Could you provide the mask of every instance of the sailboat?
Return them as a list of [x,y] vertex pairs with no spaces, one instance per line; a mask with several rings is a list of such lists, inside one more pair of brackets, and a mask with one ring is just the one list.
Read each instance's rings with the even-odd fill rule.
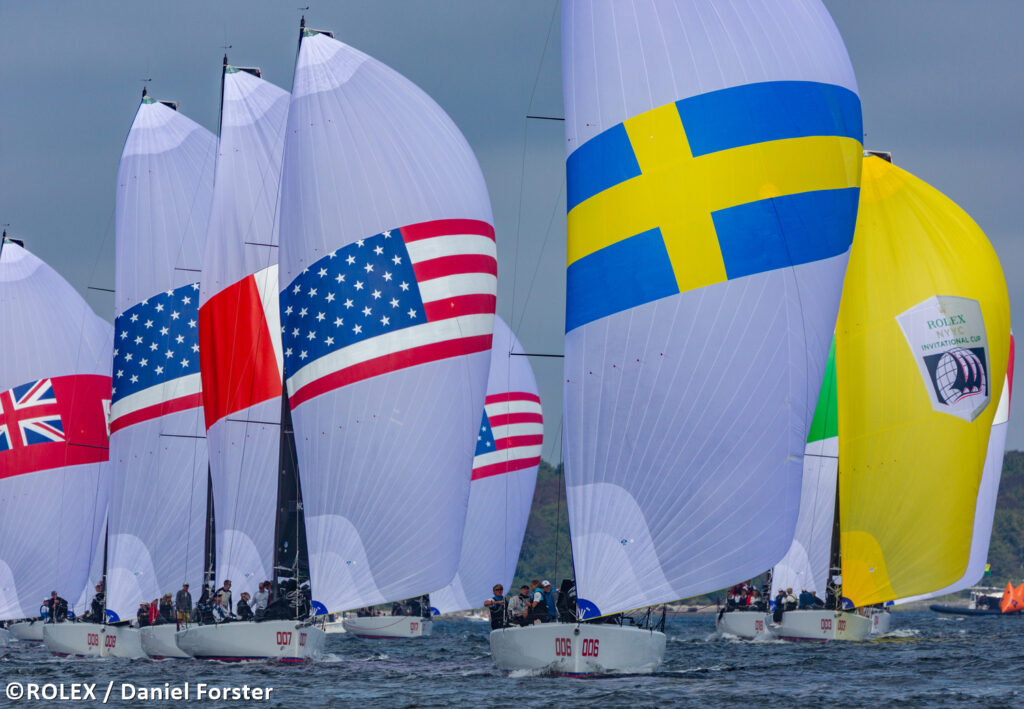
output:
[[458,571],[449,585],[431,595],[432,603],[441,614],[482,607],[484,600],[491,597],[493,586],[498,582],[510,593],[534,494],[543,441],[543,412],[535,378],[524,349],[505,321],[496,315],[485,406],[477,438],[468,511]]
[[[94,555],[102,540],[110,489],[106,416],[111,396],[110,370],[113,330],[60,275],[19,243],[4,236],[0,240],[0,306],[5,314],[0,320],[0,467],[0,621],[39,617],[40,602],[56,590],[73,604],[87,594],[98,579],[89,577]],[[45,624],[38,620],[11,624],[11,634],[19,640],[43,641]],[[99,626],[61,621],[52,628],[91,627],[94,633]]]
[[454,123],[429,96],[394,70],[323,32],[306,28],[300,43],[287,124],[280,213],[280,274],[285,376],[304,503],[311,583],[326,611],[333,613],[419,596],[447,585],[456,574],[468,502],[477,430],[484,405],[496,299],[496,245],[487,190],[474,154]]
[[[119,161],[116,197],[115,335],[112,401],[110,407],[110,453],[114,468],[112,497],[108,525],[109,550],[106,574],[106,608],[109,625],[101,626],[97,656],[145,658],[140,631],[128,625],[141,602],[155,599],[203,576],[207,472],[206,446],[200,407],[202,399],[198,363],[198,275],[210,205],[216,137],[180,113],[173,102],[155,100],[144,93]],[[93,649],[93,636],[68,638],[66,646]]]
[[[289,93],[262,79],[260,69],[230,66],[225,55],[222,79],[221,129],[212,209],[203,268],[199,321],[204,402],[216,517],[217,579],[231,579],[235,603],[244,591],[254,597],[262,581],[273,580],[275,598],[283,592],[276,582],[287,565],[291,578],[298,578],[298,569],[275,556],[277,530],[285,521],[278,513],[279,488],[295,482],[294,452],[287,424],[287,400],[282,400],[283,353],[281,347],[278,276],[278,201]],[[176,643],[197,658],[226,660],[268,658],[297,663],[318,655],[324,644],[324,631],[294,614],[290,619],[191,625],[177,632]]]
[[1008,295],[998,258],[982,231],[954,202],[921,180],[891,164],[888,154],[869,153],[864,159],[860,212],[836,330],[838,465],[837,501],[824,500],[837,511],[832,540],[832,595],[853,613],[836,609],[786,611],[775,634],[783,638],[804,640],[863,639],[887,630],[888,613],[871,607],[976,581],[985,567],[979,546],[987,548],[992,518],[985,508],[994,504],[995,491],[985,484],[986,469],[1002,464],[998,404],[1006,388],[1010,345]]
[[[861,112],[854,75],[838,32],[821,3],[568,1],[562,5],[563,67],[567,148],[568,240],[564,434],[566,482],[579,620],[597,619],[721,588],[754,575],[781,559],[792,538],[798,505],[804,444],[823,370],[854,225],[860,169]],[[552,623],[491,632],[491,652],[500,670],[530,669],[572,675],[652,671],[663,659],[666,637],[654,626]]]

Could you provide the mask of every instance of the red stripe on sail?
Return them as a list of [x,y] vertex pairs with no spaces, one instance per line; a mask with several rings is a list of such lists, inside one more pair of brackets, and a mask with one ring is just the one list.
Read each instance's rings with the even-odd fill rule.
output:
[[326,375],[300,388],[289,396],[289,404],[292,409],[313,398],[338,388],[366,379],[402,369],[452,357],[490,350],[492,342],[492,335],[488,334],[434,343],[408,349],[364,361]]
[[495,415],[489,415],[488,419],[492,428],[515,424],[534,423],[543,424],[543,414],[530,412],[515,413]]
[[424,310],[428,322],[434,322],[464,315],[481,314],[494,314],[496,307],[496,296],[485,294],[470,294],[424,303]]
[[111,433],[145,421],[161,417],[169,414],[187,410],[201,406],[203,402],[203,396],[201,392],[173,399],[136,410],[121,416],[111,422],[110,427]]
[[419,262],[413,264],[414,273],[418,282],[454,275],[477,273],[482,273],[497,276],[497,262],[495,258],[489,255],[471,254],[459,254],[440,257]]
[[474,480],[485,478],[525,469],[539,465],[540,461],[540,456],[535,457],[526,458],[501,462],[475,468],[472,473],[471,479]]
[[484,236],[494,240],[495,236],[494,228],[489,224],[483,221],[467,219],[446,219],[427,222],[401,227],[400,231],[403,239],[407,243],[440,236],[461,235],[475,235]]
[[210,298],[199,310],[200,365],[206,428],[228,415],[281,395],[282,391],[281,378],[264,310],[254,276],[249,275]]
[[535,394],[527,392],[506,392],[504,393],[488,395],[485,400],[485,405],[504,402],[509,402],[517,400],[528,400],[540,404],[541,402],[539,396]]
[[520,447],[541,445],[543,442],[543,437],[540,433],[536,435],[523,435],[497,439],[495,440],[496,450],[502,450]]

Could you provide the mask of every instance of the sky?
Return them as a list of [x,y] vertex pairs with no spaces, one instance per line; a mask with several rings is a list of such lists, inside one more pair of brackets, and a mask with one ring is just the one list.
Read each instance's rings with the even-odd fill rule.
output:
[[[0,222],[71,282],[101,316],[113,320],[113,296],[97,288],[113,288],[114,186],[119,156],[144,84],[153,97],[178,101],[183,113],[216,133],[223,47],[233,64],[261,66],[266,79],[288,89],[291,84],[300,17],[395,68],[425,90],[452,116],[476,153],[488,185],[497,231],[500,271],[498,310],[530,352],[561,354],[564,321],[565,203],[563,123],[526,117],[562,115],[558,0],[499,0],[203,1],[0,0]],[[1024,194],[1024,41],[1024,3],[1013,0],[826,0],[857,72],[868,149],[892,150],[894,162],[935,186],[963,207],[987,233],[1001,259],[1009,287],[1015,332],[1024,334],[1024,229],[1018,210]],[[560,460],[561,359],[532,358],[547,418],[544,458]],[[1010,421],[1008,448],[1024,449],[1024,414]]]

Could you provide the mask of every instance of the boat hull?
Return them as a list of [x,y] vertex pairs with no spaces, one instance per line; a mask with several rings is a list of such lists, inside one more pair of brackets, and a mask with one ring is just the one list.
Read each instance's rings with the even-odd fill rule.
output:
[[4,656],[8,652],[10,644],[14,641],[14,636],[5,629],[0,629],[0,657]]
[[595,624],[547,623],[528,626],[493,630],[490,634],[491,655],[497,668],[504,671],[527,670],[576,677],[631,673],[648,673],[654,671],[663,661],[667,637],[661,632],[611,624]]
[[834,640],[861,641],[868,639],[871,633],[872,625],[871,619],[853,612],[829,610],[808,610],[785,611],[782,616],[781,622],[772,628],[776,636],[786,640],[797,641],[817,641],[821,642]]
[[771,637],[773,634],[771,630],[771,615],[763,612],[736,611],[722,613],[716,620],[716,630],[723,635],[730,635],[745,639],[753,639],[759,637]]
[[345,631],[363,639],[392,639],[415,638],[430,635],[432,631],[432,620],[416,616],[369,616],[365,617],[344,618],[342,622]]
[[881,610],[875,610],[869,617],[871,621],[871,628],[870,635],[873,637],[885,635],[890,631],[892,615],[889,611]]
[[118,629],[112,626],[84,623],[43,624],[43,641],[48,651],[59,656],[86,657],[107,657],[111,655],[111,651],[118,643]]
[[345,628],[342,620],[324,623],[324,632],[327,634],[339,634],[347,632]]
[[142,646],[140,629],[127,626],[119,626],[115,628],[116,635],[116,639],[109,651],[109,656],[130,659],[143,659],[149,657]]
[[281,620],[260,622],[233,622],[214,625],[193,625],[177,632],[175,637],[178,647],[184,652],[199,659],[226,661],[235,661],[268,659],[286,662],[302,662],[319,657],[322,653],[326,637],[324,631],[317,627],[302,622]]
[[43,628],[45,624],[40,620],[34,621],[25,621],[13,624],[8,627],[8,631],[19,641],[43,642]]
[[1020,615],[1021,611],[1013,613],[1004,614],[998,609],[993,609],[987,608],[985,609],[971,608],[963,606],[955,606],[939,604],[933,604],[929,606],[932,611],[942,614],[948,614],[970,616],[979,616]]
[[143,651],[150,657],[154,659],[187,658],[192,656],[179,648],[176,640],[177,624],[164,624],[140,628],[139,633]]

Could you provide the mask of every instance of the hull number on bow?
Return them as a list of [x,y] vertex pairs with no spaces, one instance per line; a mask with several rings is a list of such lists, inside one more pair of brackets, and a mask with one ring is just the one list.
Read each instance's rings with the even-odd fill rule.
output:
[[280,631],[276,633],[277,644],[282,647],[290,645],[292,636],[292,631]]
[[820,626],[823,631],[832,630],[833,626],[833,620],[830,618],[822,618],[820,622]]
[[410,625],[410,631],[416,633],[419,629],[419,623],[417,622],[411,622]]
[[585,657],[598,657],[599,653],[599,639],[583,639],[581,655]]
[[572,652],[570,638],[555,638],[555,652],[556,656],[563,657],[571,656]]

